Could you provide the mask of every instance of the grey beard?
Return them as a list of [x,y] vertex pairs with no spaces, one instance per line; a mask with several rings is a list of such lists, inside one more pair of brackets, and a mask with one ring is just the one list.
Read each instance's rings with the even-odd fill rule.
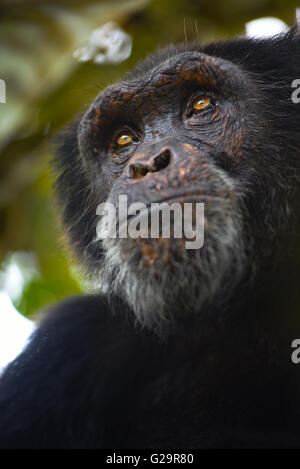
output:
[[[200,314],[204,304],[208,303],[217,296],[226,299],[242,276],[245,263],[245,245],[243,237],[242,216],[238,208],[237,199],[212,199],[205,203],[205,237],[204,246],[197,250],[186,250],[178,239],[128,239],[107,238],[103,239],[104,256],[100,270],[100,279],[101,287],[107,294],[119,297],[133,310],[138,324],[159,334],[179,323],[182,318],[186,318],[188,314]],[[145,250],[154,251],[156,255],[152,265],[145,265]],[[108,228],[102,225],[101,229],[105,232]]]

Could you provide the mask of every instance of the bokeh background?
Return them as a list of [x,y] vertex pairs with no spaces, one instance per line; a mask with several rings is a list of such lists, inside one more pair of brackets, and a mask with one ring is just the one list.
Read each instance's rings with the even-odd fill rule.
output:
[[46,0],[0,0],[0,81],[0,121],[0,318],[13,305],[22,315],[33,318],[40,309],[68,295],[80,292],[86,288],[79,269],[73,265],[65,247],[63,231],[60,226],[51,194],[51,174],[49,163],[53,149],[53,137],[85,107],[106,86],[116,81],[140,60],[161,45],[189,40],[206,41],[244,33],[246,23],[257,18],[274,16],[290,25],[295,22],[295,11],[299,0],[98,0]]

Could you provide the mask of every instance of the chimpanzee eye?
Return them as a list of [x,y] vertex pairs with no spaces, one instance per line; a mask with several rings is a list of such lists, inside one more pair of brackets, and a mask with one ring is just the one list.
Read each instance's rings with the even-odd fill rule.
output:
[[129,133],[122,133],[118,136],[117,140],[117,144],[120,148],[121,147],[127,146],[130,145],[133,141],[134,136]]
[[204,110],[208,108],[211,104],[212,103],[210,98],[206,97],[198,97],[193,101],[193,105],[192,105],[194,113],[195,114],[201,113]]
[[131,155],[135,150],[138,144],[138,138],[136,134],[128,128],[126,128],[116,134],[116,135],[113,139],[111,147],[113,155],[116,160],[123,159]]
[[196,96],[194,95],[190,98],[185,115],[185,117],[189,118],[194,117],[201,114],[202,113],[207,111],[214,107],[215,101],[210,97],[206,95],[201,95],[197,94]]

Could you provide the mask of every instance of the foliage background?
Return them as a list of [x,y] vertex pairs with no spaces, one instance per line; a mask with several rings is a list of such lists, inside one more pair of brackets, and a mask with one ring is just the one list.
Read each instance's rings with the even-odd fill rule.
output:
[[[34,1],[18,0],[0,0],[0,78],[6,81],[7,102],[0,105],[0,263],[4,270],[14,252],[33,253],[40,274],[31,276],[20,294],[14,298],[17,307],[23,314],[28,316],[48,304],[54,302],[67,295],[80,292],[84,285],[79,271],[70,264],[61,229],[51,195],[51,173],[49,167],[53,137],[105,87],[116,81],[139,61],[159,46],[189,40],[206,41],[244,33],[245,23],[259,17],[276,16],[291,25],[295,20],[295,11],[299,1],[289,0],[180,0],[110,0],[105,1],[61,0]],[[73,52],[86,41],[93,30],[111,20],[116,21],[133,39],[133,49],[130,58],[118,65],[97,65],[92,62],[81,63],[72,56]]]

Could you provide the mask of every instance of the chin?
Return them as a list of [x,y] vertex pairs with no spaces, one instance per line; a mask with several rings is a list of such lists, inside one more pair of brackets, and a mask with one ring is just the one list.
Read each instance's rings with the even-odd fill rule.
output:
[[[102,245],[104,253],[100,270],[97,275],[100,279],[101,289],[111,296],[120,298],[134,313],[138,324],[143,327],[152,330],[160,335],[177,328],[187,315],[202,315],[206,305],[213,299],[217,297],[225,298],[231,293],[243,276],[245,253],[245,245],[243,239],[243,230],[238,209],[232,210],[232,201],[223,200],[216,203],[206,204],[204,221],[205,233],[204,243],[202,249],[186,249],[186,239],[164,238],[150,239],[152,238],[124,239],[103,237]],[[101,226],[102,234],[108,227]]]

